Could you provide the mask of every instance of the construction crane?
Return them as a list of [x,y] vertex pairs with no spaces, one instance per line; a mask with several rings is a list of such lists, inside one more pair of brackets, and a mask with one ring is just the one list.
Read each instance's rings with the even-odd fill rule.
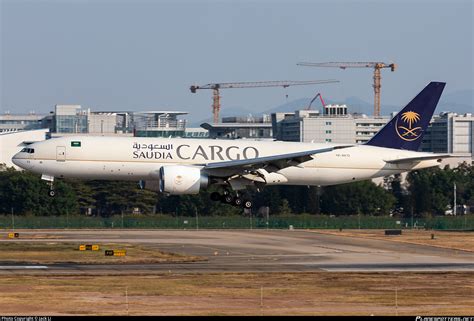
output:
[[250,82],[221,83],[213,83],[200,86],[194,85],[190,87],[191,93],[196,93],[197,90],[204,89],[213,89],[213,102],[212,106],[213,114],[213,119],[215,124],[219,122],[219,114],[221,106],[220,101],[220,89],[239,88],[247,88],[270,87],[281,87],[286,88],[291,86],[302,85],[322,84],[339,82],[338,80],[334,80],[320,80],[298,81],[272,81]]
[[324,109],[326,106],[325,104],[322,96],[321,93],[317,93],[317,94],[310,102],[307,108],[306,109],[306,110],[310,110],[311,108],[312,103],[319,97],[322,105]]
[[396,69],[397,65],[393,63],[389,64],[381,62],[333,62],[317,63],[302,62],[296,64],[300,66],[323,67],[337,67],[342,69],[351,68],[374,68],[374,74],[373,78],[374,82],[373,84],[374,92],[374,116],[380,116],[380,104],[381,82],[381,74],[380,72],[382,68],[390,68],[392,72]]

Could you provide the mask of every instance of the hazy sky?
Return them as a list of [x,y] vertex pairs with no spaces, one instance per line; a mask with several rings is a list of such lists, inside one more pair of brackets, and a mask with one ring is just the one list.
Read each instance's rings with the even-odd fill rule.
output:
[[340,84],[283,88],[237,89],[222,90],[222,108],[243,108],[261,111],[297,98],[311,97],[319,90],[327,100],[340,100],[355,95],[369,102],[373,102],[372,69],[354,69],[312,68],[295,66],[298,61],[373,61],[396,62],[400,68],[392,73],[387,69],[382,71],[382,104],[404,105],[431,80],[447,81],[446,93],[473,88],[473,2],[469,0],[433,1],[249,1],[88,1],[84,0],[42,1],[1,0],[1,110],[17,113],[33,110],[39,113],[51,111],[55,104],[79,104],[97,110],[184,110],[192,113],[192,118],[201,119],[211,116],[211,91],[203,90],[195,94],[190,93],[189,85],[232,81],[341,79]]

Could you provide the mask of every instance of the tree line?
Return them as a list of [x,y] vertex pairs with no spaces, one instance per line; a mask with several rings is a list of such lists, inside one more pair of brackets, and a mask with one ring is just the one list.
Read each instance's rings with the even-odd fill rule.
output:
[[[289,186],[267,186],[261,192],[249,191],[249,196],[253,199],[255,209],[268,206],[271,215],[299,213],[338,215],[384,215],[395,214],[406,217],[424,215],[443,215],[453,204],[453,185],[457,187],[457,204],[474,206],[474,172],[473,167],[465,163],[456,168],[446,167],[442,169],[437,167],[409,172],[406,181],[406,186],[403,186],[399,175],[389,177],[380,187],[371,181],[364,181],[325,187]],[[89,214],[103,216],[138,213],[147,214],[167,214],[184,216],[205,215],[242,215],[243,209],[211,200],[210,195],[216,188],[207,189],[196,195],[166,196],[140,188],[136,182],[65,179],[55,181],[56,198],[48,197],[49,186],[37,175],[23,171],[17,171],[12,168],[2,168],[0,172],[0,214],[58,215],[73,214]]]

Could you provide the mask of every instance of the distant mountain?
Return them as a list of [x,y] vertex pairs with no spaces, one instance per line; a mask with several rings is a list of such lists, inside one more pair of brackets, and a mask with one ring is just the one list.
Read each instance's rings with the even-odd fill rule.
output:
[[[222,108],[220,112],[220,117],[237,116],[246,116],[250,114],[255,115],[261,115],[261,113],[256,113],[249,110],[245,108],[241,108],[231,107],[229,108],[225,107],[227,108]],[[187,124],[187,127],[199,127],[203,123],[212,123],[213,121],[212,113],[210,113],[211,117],[205,119],[197,120],[189,119],[190,124]]]
[[442,95],[441,101],[451,102],[451,103],[468,105],[472,105],[472,104],[474,100],[474,90],[459,90],[461,91],[456,91]]
[[[259,114],[268,114],[280,112],[292,112],[296,110],[302,109],[306,109],[309,104],[311,100],[311,98],[298,98],[300,99],[293,100],[286,103],[270,109],[264,111]],[[315,106],[319,101],[317,102],[313,102],[312,106],[312,109],[319,109],[319,107]]]
[[474,90],[462,90],[444,94],[443,94],[441,98],[436,111],[438,112],[445,111],[450,111],[455,112],[460,114],[465,113],[474,113]]
[[[349,97],[344,101],[337,101],[325,100],[325,104],[346,104],[349,108],[350,113],[363,113],[371,115],[373,112],[373,104],[367,102],[357,97]],[[262,112],[261,114],[269,114],[277,112],[291,112],[300,109],[306,109],[311,101],[311,98],[300,98],[267,110]],[[382,106],[382,114],[388,114],[399,109],[399,107],[395,106],[388,105],[386,106]],[[311,109],[316,110],[322,110],[321,102],[318,100],[311,105]]]
[[[444,111],[448,111],[455,112],[460,114],[465,113],[474,113],[474,90],[464,90],[452,92],[447,94],[443,94],[435,112],[438,113]],[[367,102],[357,97],[347,97],[345,101],[336,101],[326,100],[325,104],[345,104],[348,106],[351,113],[363,113],[369,115],[373,115],[373,102]],[[299,109],[306,109],[311,99],[309,98],[300,98],[267,110],[260,114],[270,114],[276,112],[290,112]],[[381,107],[381,115],[388,115],[392,112],[397,112],[405,105],[387,105],[383,104]],[[311,108],[315,110],[321,110],[322,107],[320,101],[314,101]]]
[[[474,90],[461,90],[443,94],[437,107],[435,113],[439,113],[445,111],[455,112],[459,114],[468,113],[474,113]],[[246,116],[250,114],[254,116],[260,116],[263,114],[270,114],[278,112],[292,112],[296,110],[307,108],[312,98],[299,98],[261,112],[253,112],[244,108],[227,108],[222,110],[221,116]],[[354,113],[363,113],[369,115],[373,115],[373,102],[367,102],[357,97],[352,96],[343,101],[337,101],[325,100],[325,104],[346,104],[349,108],[349,112]],[[381,111],[382,115],[388,115],[393,112],[397,112],[404,106],[388,105],[381,105]],[[199,121],[192,122],[188,127],[197,127],[204,122],[212,122],[212,117]],[[318,99],[311,104],[311,109],[316,110],[321,110],[322,106]]]

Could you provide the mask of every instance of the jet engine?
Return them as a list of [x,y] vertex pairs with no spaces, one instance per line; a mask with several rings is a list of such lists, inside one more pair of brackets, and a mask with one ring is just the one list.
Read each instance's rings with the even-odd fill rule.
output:
[[198,194],[201,188],[206,188],[209,184],[209,177],[201,172],[199,168],[190,166],[174,165],[170,165],[168,166],[164,166],[160,168],[159,182],[160,182],[159,190],[163,193],[167,193],[172,195],[189,194]]

